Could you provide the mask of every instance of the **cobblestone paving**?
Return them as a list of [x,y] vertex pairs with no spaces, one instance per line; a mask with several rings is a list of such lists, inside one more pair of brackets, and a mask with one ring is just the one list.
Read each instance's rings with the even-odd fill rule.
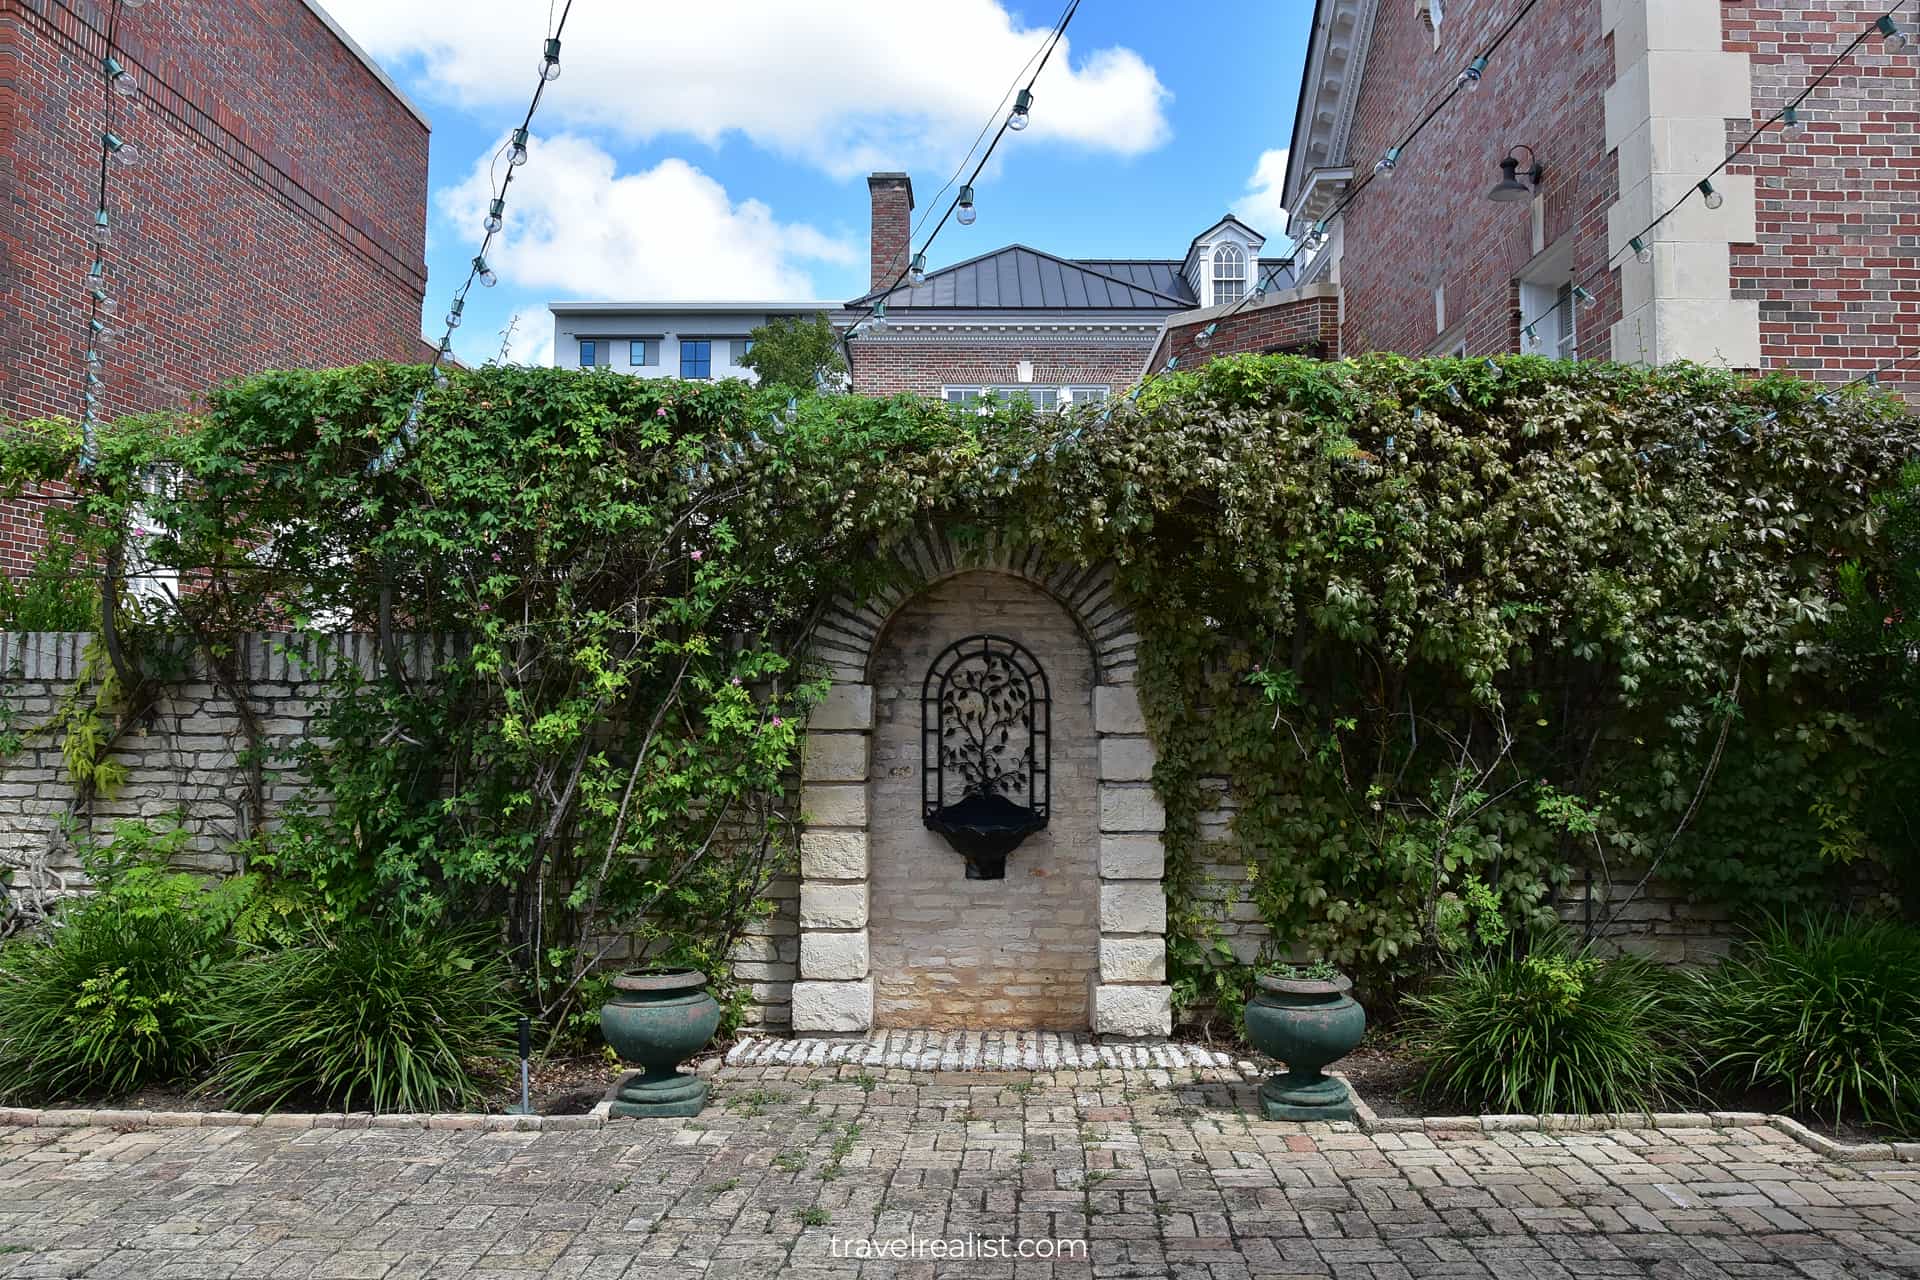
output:
[[[530,1132],[365,1128],[0,1128],[0,1277],[273,1277],[655,1280],[759,1276],[1054,1277],[1450,1277],[1920,1277],[1920,1165],[1836,1165],[1769,1129],[1373,1136],[1254,1119],[1252,1087],[1197,1071],[938,1075],[841,1067],[722,1069],[714,1102],[702,1118]],[[859,1260],[860,1241],[961,1238],[1087,1242],[1084,1259]]]

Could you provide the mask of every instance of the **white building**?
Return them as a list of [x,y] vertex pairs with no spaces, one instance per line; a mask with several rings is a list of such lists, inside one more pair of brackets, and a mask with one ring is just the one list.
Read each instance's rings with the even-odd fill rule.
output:
[[774,319],[810,316],[825,311],[839,328],[847,322],[841,303],[826,301],[606,302],[559,301],[548,304],[554,319],[554,362],[557,367],[604,368],[636,376],[700,379],[755,378],[742,364],[752,331]]

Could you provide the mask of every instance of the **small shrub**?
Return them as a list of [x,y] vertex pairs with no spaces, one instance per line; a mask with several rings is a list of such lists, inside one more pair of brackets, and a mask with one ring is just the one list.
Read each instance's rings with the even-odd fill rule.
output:
[[1638,957],[1600,958],[1557,937],[1525,954],[1501,953],[1464,960],[1438,978],[1430,991],[1412,1000],[1412,1044],[1425,1069],[1421,1091],[1472,1111],[1545,1113],[1649,1111],[1689,1091],[1685,1059],[1676,1047],[1680,1040],[1680,1011],[1671,996],[1669,975]]
[[1689,1001],[1695,1040],[1710,1072],[1729,1083],[1783,1091],[1795,1111],[1838,1119],[1849,1115],[1910,1130],[1920,1122],[1920,930],[1894,923],[1825,916],[1797,924],[1776,921],[1724,965],[1700,977]]
[[0,948],[0,1098],[46,1101],[121,1094],[151,1083],[180,1078],[196,1063],[192,1014],[215,950],[201,919],[191,911],[143,914],[104,894],[60,909],[53,929],[24,935]]
[[508,1058],[517,1008],[507,968],[490,939],[472,934],[359,928],[332,939],[318,939],[279,950],[249,950],[219,973],[219,999],[209,1008],[204,1031],[220,1053],[207,1087],[238,1107],[274,1109],[294,1100],[344,1110],[427,1112],[471,1108],[480,1100],[483,1069]]
[[262,895],[257,878],[243,875],[212,884],[166,866],[184,848],[188,835],[178,821],[153,823],[122,819],[105,843],[76,834],[76,850],[96,891],[57,906],[50,926],[28,931],[0,946],[0,1097],[49,1101],[114,1095],[187,1075],[202,1059],[195,1042],[195,1020],[212,968],[229,953],[235,924],[254,910]]

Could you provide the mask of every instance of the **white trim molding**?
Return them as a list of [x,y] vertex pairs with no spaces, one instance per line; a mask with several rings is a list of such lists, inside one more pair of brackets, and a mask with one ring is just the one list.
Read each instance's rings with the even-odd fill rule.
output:
[[1645,264],[1626,251],[1631,237],[1679,199],[1725,156],[1728,118],[1749,120],[1752,113],[1750,58],[1724,49],[1720,0],[1601,0],[1601,21],[1615,48],[1614,82],[1605,93],[1605,144],[1618,156],[1619,198],[1608,210],[1608,247],[1619,268],[1622,317],[1611,330],[1611,355],[1617,361],[1655,365],[1683,359],[1733,368],[1757,368],[1761,362],[1758,300],[1732,298],[1729,246],[1752,241],[1756,233],[1754,181],[1750,175],[1721,173],[1712,182],[1726,202],[1712,211],[1697,197],[1688,199],[1646,239],[1654,259]]

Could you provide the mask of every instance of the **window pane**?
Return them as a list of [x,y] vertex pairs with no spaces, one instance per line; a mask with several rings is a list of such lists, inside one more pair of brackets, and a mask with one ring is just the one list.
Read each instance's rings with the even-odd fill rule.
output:
[[593,367],[596,362],[596,342],[582,340],[579,345],[580,349],[579,363],[581,367]]
[[1105,386],[1076,386],[1071,389],[1073,400],[1076,404],[1089,403],[1101,403],[1108,399],[1109,388]]
[[680,343],[680,376],[684,379],[707,379],[711,377],[711,340],[691,340],[683,339]]
[[650,367],[658,364],[658,341],[651,339],[631,340],[630,347],[630,364],[635,367]]

